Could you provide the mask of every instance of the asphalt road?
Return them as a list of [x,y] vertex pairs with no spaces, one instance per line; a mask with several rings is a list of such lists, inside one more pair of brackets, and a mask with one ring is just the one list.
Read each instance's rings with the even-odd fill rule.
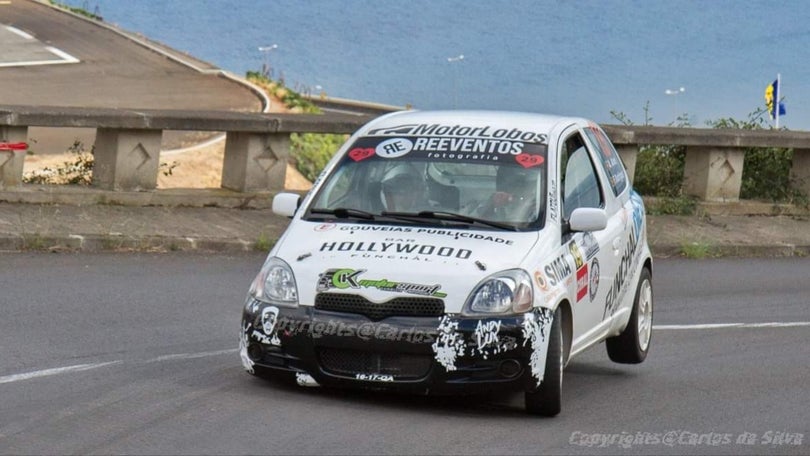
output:
[[[0,454],[310,454],[315,453],[386,454],[809,454],[810,446],[807,406],[810,402],[807,345],[810,339],[810,259],[658,260],[655,271],[656,324],[649,359],[638,367],[611,364],[601,345],[573,360],[565,373],[562,415],[549,420],[524,415],[520,395],[502,394],[480,397],[424,397],[302,388],[256,379],[243,372],[236,350],[242,298],[264,255],[158,254],[68,254],[24,253],[0,255]],[[792,326],[755,326],[775,322],[800,324]],[[724,323],[746,323],[750,326],[724,328]]]
[[[10,2],[0,2],[0,104],[147,109],[238,110],[259,112],[262,101],[246,87],[212,73],[206,74],[182,65],[107,29],[30,0],[14,0]],[[37,153],[62,153],[77,137],[89,148],[95,138],[95,131],[86,129],[52,129],[33,127],[29,132],[32,150]],[[68,63],[27,65],[23,62],[50,60],[61,60],[46,47],[52,47],[77,59],[79,63]],[[202,71],[216,70],[215,66],[175,52]],[[166,147],[179,147],[183,138],[171,135],[163,140]],[[7,26],[12,27],[16,32],[8,31]]]

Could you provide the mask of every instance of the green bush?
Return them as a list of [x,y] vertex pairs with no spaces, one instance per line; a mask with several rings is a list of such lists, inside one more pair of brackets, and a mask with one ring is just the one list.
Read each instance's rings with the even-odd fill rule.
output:
[[633,185],[641,194],[646,195],[664,197],[676,197],[681,195],[683,178],[686,148],[682,146],[641,146],[637,158],[635,176]]
[[88,152],[84,145],[80,140],[76,140],[67,150],[72,155],[71,159],[52,169],[47,167],[39,171],[34,171],[23,177],[23,183],[40,184],[72,184],[89,186],[92,182],[92,174],[94,162],[94,145]]
[[[643,195],[670,198],[680,198],[682,194],[682,187],[686,148],[682,146],[666,145],[641,145],[637,156],[636,167],[633,185],[637,191]],[[625,125],[633,125],[633,123],[624,113],[611,111],[611,115]],[[690,126],[687,117],[682,116],[668,126],[686,127]],[[651,124],[652,119],[649,115],[649,101],[644,106],[645,119],[643,125],[647,126]]]
[[315,180],[335,153],[346,140],[346,136],[339,134],[315,134],[309,133],[299,134],[295,133],[291,135],[291,155],[297,170],[312,183]]
[[308,113],[321,114],[320,109],[308,100],[304,98],[297,92],[286,86],[283,81],[275,81],[264,75],[259,72],[251,71],[246,72],[246,79],[260,87],[269,95],[279,99],[289,109],[293,112],[300,113]]
[[[750,148],[745,150],[740,198],[807,205],[807,196],[800,191],[790,177],[793,150],[776,148]],[[683,146],[640,146],[637,159],[634,186],[641,194],[669,199],[678,207],[687,207],[681,200],[686,197],[682,194],[683,175],[686,150]],[[770,129],[766,110],[762,108],[750,113],[747,119],[742,121],[731,118],[723,118],[705,122],[709,127],[750,130]],[[627,126],[634,124],[622,112],[611,112],[612,116]],[[682,116],[669,126],[689,127],[688,117]],[[645,125],[649,125],[648,104],[645,108]]]
[[98,6],[96,6],[95,12],[91,12],[86,9],[86,6],[81,8],[77,7],[73,7],[67,4],[59,2],[54,0],[50,0],[50,4],[58,7],[89,18],[99,21],[103,21],[103,19],[98,13]]

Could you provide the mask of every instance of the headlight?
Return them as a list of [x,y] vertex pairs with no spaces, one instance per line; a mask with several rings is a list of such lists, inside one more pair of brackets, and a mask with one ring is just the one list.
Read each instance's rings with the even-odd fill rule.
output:
[[250,288],[250,296],[259,301],[272,304],[284,306],[298,306],[298,301],[297,288],[293,272],[287,263],[280,259],[275,257],[271,257],[266,262],[254,280]]
[[514,269],[495,274],[482,281],[475,289],[468,299],[463,314],[487,314],[522,313],[531,309],[533,305],[533,291],[530,277],[528,273],[522,270]]

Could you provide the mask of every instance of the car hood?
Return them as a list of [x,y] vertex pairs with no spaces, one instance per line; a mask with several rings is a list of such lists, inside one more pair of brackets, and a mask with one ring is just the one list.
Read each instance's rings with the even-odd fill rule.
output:
[[409,226],[309,222],[298,219],[294,221],[271,254],[285,260],[293,269],[301,305],[312,305],[318,292],[329,292],[359,294],[374,302],[384,302],[398,296],[432,296],[444,299],[446,312],[458,313],[475,285],[489,275],[507,269],[518,268],[538,240],[538,232],[513,232]]

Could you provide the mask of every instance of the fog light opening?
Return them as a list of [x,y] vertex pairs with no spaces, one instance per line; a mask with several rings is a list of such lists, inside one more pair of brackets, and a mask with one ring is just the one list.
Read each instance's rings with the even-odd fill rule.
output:
[[250,359],[254,361],[257,361],[263,358],[263,348],[258,344],[254,343],[249,345],[247,349],[247,353]]
[[515,360],[506,360],[501,363],[499,367],[499,371],[502,376],[506,378],[512,378],[517,376],[521,371],[521,366],[519,362]]

